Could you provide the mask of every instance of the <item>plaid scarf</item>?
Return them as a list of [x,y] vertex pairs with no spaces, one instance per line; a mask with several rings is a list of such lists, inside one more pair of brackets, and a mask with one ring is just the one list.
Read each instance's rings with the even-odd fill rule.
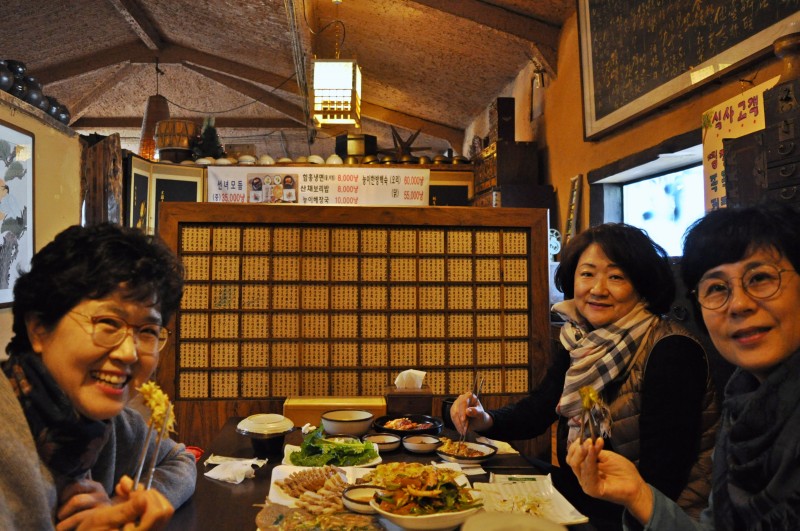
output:
[[563,317],[566,321],[561,330],[560,341],[570,354],[570,367],[566,373],[564,389],[555,411],[560,415],[569,418],[568,445],[578,437],[582,407],[579,391],[583,386],[591,386],[599,392],[617,377],[626,373],[629,366],[650,331],[660,318],[645,309],[644,303],[639,303],[625,316],[613,323],[594,330],[578,312],[574,300],[568,300],[553,305],[553,310]]

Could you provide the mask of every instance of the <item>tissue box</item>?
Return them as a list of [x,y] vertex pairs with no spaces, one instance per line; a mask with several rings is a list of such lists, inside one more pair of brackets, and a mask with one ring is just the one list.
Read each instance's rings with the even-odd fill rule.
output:
[[406,413],[432,415],[432,405],[433,397],[431,388],[427,384],[423,384],[421,388],[417,389],[398,389],[394,384],[387,387],[385,392],[386,400],[386,410],[388,415],[401,415]]
[[296,426],[302,426],[307,423],[317,426],[321,425],[321,415],[329,410],[344,409],[363,410],[370,411],[377,418],[387,414],[387,407],[385,398],[380,396],[348,397],[320,396],[308,396],[304,397],[288,397],[285,401],[283,407],[283,415],[291,419]]

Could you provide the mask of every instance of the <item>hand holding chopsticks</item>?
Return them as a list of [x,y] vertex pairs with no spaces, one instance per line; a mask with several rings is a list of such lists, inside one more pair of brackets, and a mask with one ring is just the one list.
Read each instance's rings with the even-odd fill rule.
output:
[[[471,391],[471,395],[468,399],[467,406],[469,406],[469,402],[472,398],[474,396],[476,403],[480,404],[480,393],[485,379],[476,374],[474,382]],[[459,441],[459,444],[464,442],[466,438],[466,434],[469,429],[470,418],[467,415],[464,430],[461,434]]]

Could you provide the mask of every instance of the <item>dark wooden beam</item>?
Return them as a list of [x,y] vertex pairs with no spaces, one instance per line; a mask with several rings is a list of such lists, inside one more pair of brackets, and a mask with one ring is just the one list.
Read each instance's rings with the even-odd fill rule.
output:
[[412,130],[420,129],[427,135],[433,136],[448,141],[453,148],[459,151],[462,149],[464,138],[464,130],[433,122],[417,117],[382,107],[362,100],[362,116],[392,125],[397,125]]
[[139,38],[150,50],[156,51],[162,48],[164,43],[158,31],[141,6],[136,0],[108,0],[113,7],[119,12]]
[[[291,119],[277,118],[256,118],[248,117],[236,118],[216,117],[215,122],[215,127],[220,128],[243,129],[305,129],[305,126]],[[106,128],[111,129],[127,129],[142,128],[142,117],[81,117],[69,126],[74,129]],[[196,117],[171,117],[175,119],[193,120],[199,123],[203,119]]]
[[84,75],[109,66],[124,62],[137,63],[147,62],[154,63],[157,54],[139,42],[135,42],[101,50],[97,52],[77,58],[73,60],[58,64],[43,70],[32,73],[45,85]]
[[478,0],[413,0],[413,2],[444,12],[528,41],[533,44],[534,54],[548,73],[554,76],[556,71],[558,45],[560,28],[551,24]]
[[101,96],[121,83],[127,80],[135,70],[131,64],[127,62],[121,69],[109,76],[92,90],[85,94],[76,102],[70,106],[71,112],[71,123],[73,123],[82,117],[91,103],[98,100]]
[[301,107],[293,103],[289,102],[262,88],[256,85],[238,78],[224,74],[208,69],[189,64],[185,67],[215,81],[235,91],[252,98],[260,104],[276,110],[280,112],[302,124],[306,124],[306,118]]

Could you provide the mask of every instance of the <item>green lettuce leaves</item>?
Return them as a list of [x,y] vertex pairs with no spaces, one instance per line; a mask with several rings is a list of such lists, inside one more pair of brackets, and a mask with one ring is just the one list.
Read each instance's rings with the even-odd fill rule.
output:
[[356,466],[376,459],[379,455],[372,442],[339,442],[325,438],[322,426],[305,436],[300,451],[290,453],[289,458],[293,465],[300,466],[322,466],[326,465],[347,466]]

